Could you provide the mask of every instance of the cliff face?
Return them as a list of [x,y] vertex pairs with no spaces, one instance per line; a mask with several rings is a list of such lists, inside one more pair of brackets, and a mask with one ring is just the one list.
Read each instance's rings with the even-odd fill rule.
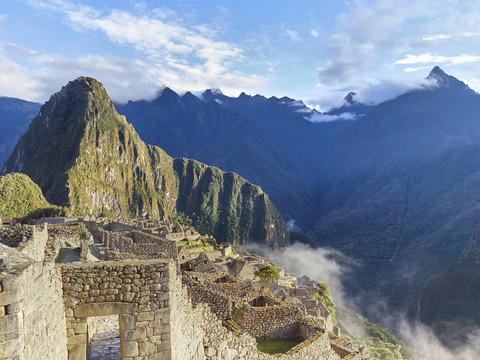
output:
[[224,172],[192,160],[171,158],[160,148],[146,145],[123,116],[119,115],[102,85],[94,79],[81,77],[71,82],[48,100],[17,144],[12,154],[3,167],[2,173],[21,172],[28,174],[40,187],[49,201],[55,204],[69,207],[72,213],[93,215],[138,217],[147,215],[153,218],[171,217],[180,211],[191,217],[201,232],[213,234],[221,241],[245,243],[252,241],[266,242],[274,247],[286,244],[286,227],[277,210],[258,186],[252,185],[236,174]]

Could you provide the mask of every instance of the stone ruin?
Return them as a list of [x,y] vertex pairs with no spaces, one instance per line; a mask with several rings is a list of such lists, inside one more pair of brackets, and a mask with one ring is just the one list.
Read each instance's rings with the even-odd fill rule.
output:
[[[236,250],[228,244],[213,245],[210,237],[202,238],[192,230],[152,221],[113,222],[102,219],[74,219],[70,221],[5,227],[0,229],[0,360],[55,359],[88,360],[91,340],[99,316],[115,316],[118,320],[121,360],[186,359],[200,360],[271,359],[370,359],[371,355],[364,349],[356,349],[348,339],[336,335],[333,326],[325,327],[325,322],[317,321],[300,306],[275,298],[270,288],[255,281],[238,279],[229,272],[227,263],[238,261],[238,255],[225,257]],[[297,336],[301,342],[285,354],[273,355],[257,352],[256,340],[280,339]],[[70,263],[55,263],[58,255],[64,247],[78,248],[78,257]],[[184,244],[192,244],[190,250]]]

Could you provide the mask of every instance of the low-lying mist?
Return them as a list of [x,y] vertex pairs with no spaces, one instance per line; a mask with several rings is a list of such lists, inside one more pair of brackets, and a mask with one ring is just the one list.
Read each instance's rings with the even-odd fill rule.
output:
[[[269,258],[280,268],[299,277],[306,275],[314,280],[327,283],[330,285],[335,303],[349,309],[357,313],[362,314],[354,299],[348,297],[343,284],[341,280],[364,265],[346,256],[337,250],[326,248],[313,248],[308,245],[296,243],[285,249],[273,250],[265,246],[254,244],[249,245],[247,250]],[[370,309],[374,308],[382,319],[383,325],[389,329],[416,352],[420,358],[431,360],[480,360],[480,329],[473,330],[463,346],[454,349],[450,349],[444,346],[429,327],[418,322],[412,322],[408,320],[406,314],[390,311],[385,300],[372,293]],[[362,329],[355,329],[357,333],[362,333]]]

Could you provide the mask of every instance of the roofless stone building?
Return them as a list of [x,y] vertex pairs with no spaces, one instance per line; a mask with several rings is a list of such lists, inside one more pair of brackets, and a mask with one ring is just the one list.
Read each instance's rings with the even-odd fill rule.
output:
[[[108,315],[117,316],[119,320],[120,358],[124,360],[191,359],[201,360],[270,359],[369,359],[371,354],[353,348],[345,339],[337,337],[318,325],[306,321],[299,307],[275,299],[256,283],[240,281],[228,274],[217,272],[205,252],[200,256],[192,253],[190,259],[183,259],[188,270],[181,270],[177,249],[182,249],[180,242],[194,240],[190,231],[186,238],[170,239],[164,234],[155,239],[155,231],[150,229],[148,234],[140,229],[122,228],[122,232],[114,233],[104,223],[85,222],[91,228],[95,226],[97,238],[102,240],[104,246],[117,247],[119,260],[91,261],[88,241],[81,241],[80,261],[69,263],[55,263],[61,241],[72,241],[65,225],[8,226],[0,229],[0,360],[88,360],[89,346],[96,317]],[[294,335],[301,337],[302,342],[285,354],[275,356],[257,352],[256,339],[290,337]],[[141,245],[155,253],[161,258],[148,258]],[[73,225],[74,232],[86,227],[83,222]],[[142,259],[128,258],[133,253]],[[191,248],[200,247],[196,242]]]

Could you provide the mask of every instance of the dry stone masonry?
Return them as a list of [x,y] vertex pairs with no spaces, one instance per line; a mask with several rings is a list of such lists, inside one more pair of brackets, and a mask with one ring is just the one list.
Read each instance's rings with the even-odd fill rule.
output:
[[[228,244],[216,244],[212,237],[201,237],[194,230],[157,221],[88,219],[46,219],[34,226],[20,225],[1,227],[0,232],[0,360],[87,360],[99,316],[112,316],[118,319],[118,330],[121,360],[146,360],[169,359],[181,360],[302,359],[373,359],[365,349],[356,349],[348,339],[336,336],[332,320],[325,326],[329,314],[327,308],[308,302],[308,290],[297,299],[285,286],[267,287],[250,278],[255,269],[265,264],[265,260]],[[256,343],[261,339],[299,338],[302,342],[284,354],[271,355],[257,352]],[[55,263],[60,248],[68,245],[80,248],[80,261],[68,263]],[[275,299],[274,292],[285,295],[283,300]]]

